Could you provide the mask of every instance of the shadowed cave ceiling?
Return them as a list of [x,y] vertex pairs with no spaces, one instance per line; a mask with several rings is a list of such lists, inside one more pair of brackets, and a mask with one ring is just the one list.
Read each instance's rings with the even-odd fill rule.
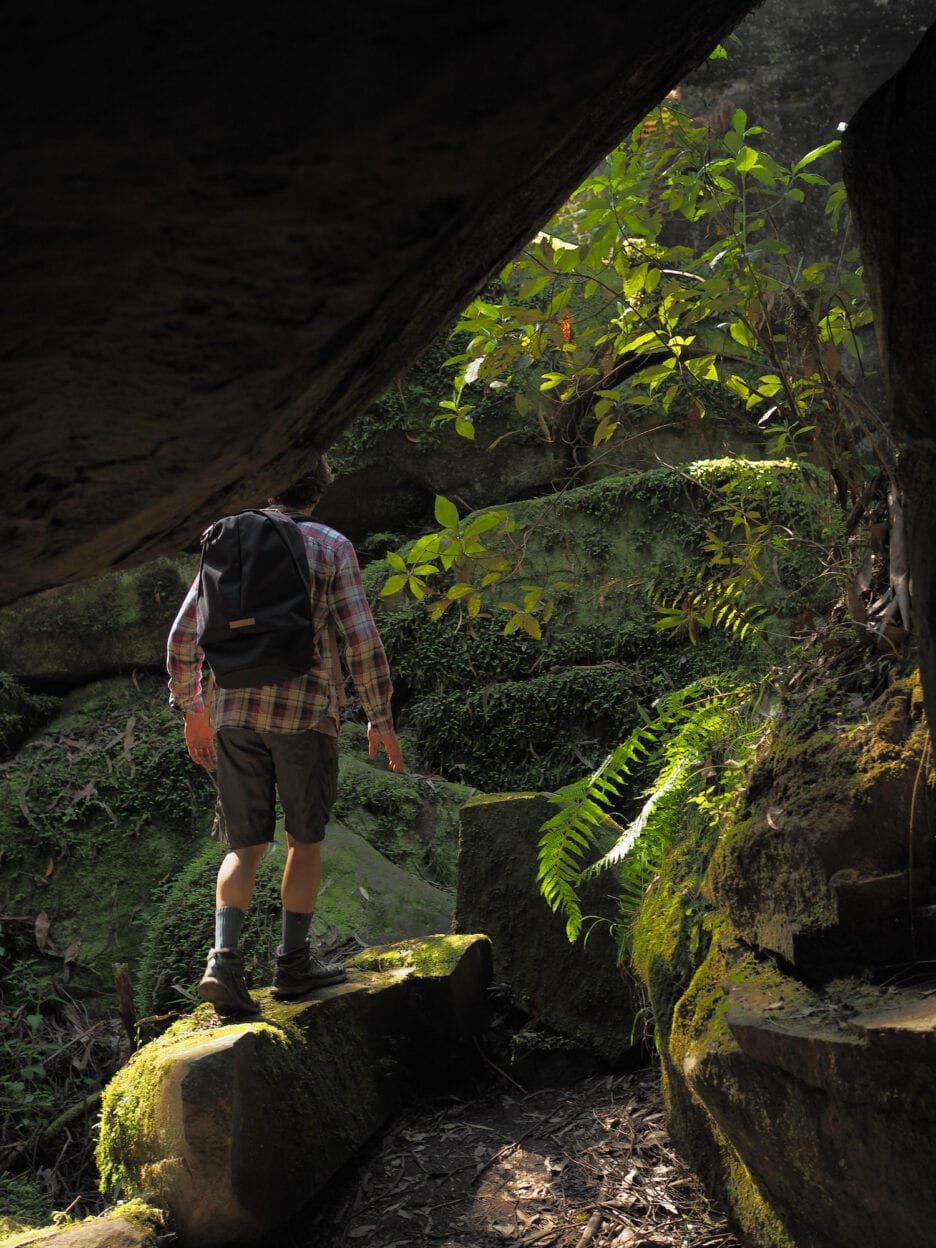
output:
[[[457,314],[490,273],[516,252],[609,149],[757,5],[753,0],[673,0],[663,8],[635,0],[582,0],[576,5],[440,4],[419,0],[322,6],[285,0],[272,6],[149,0],[9,0],[0,10],[0,149],[3,155],[3,333],[0,405],[4,482],[0,528],[0,603],[192,544],[205,515],[249,504],[300,473],[310,452],[326,446]],[[895,404],[891,422],[904,445],[915,582],[936,586],[931,492],[936,480],[931,421],[928,293],[932,288],[933,187],[913,173],[934,147],[931,31],[907,70],[873,96],[846,135],[846,177],[862,235]],[[936,641],[929,643],[930,590],[917,594],[925,684],[936,689]],[[847,5],[827,0],[830,28],[848,38]]]
[[677,0],[664,11],[638,0],[584,0],[576,5],[435,4],[417,0],[325,6],[285,1],[271,6],[206,3],[10,0],[0,12],[4,200],[3,359],[0,388],[4,476],[0,602],[190,544],[205,513],[249,504],[300,472],[309,450],[325,446],[460,310],[487,275],[517,250],[609,148],[753,7],[750,0]]

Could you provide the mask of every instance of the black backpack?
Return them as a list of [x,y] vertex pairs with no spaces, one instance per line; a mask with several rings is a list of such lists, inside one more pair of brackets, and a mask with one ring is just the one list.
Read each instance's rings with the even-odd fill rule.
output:
[[303,538],[298,524],[302,519],[271,510],[249,510],[217,520],[203,536],[197,600],[197,639],[218,686],[226,690],[275,684],[310,671],[316,654],[311,597],[311,577]]

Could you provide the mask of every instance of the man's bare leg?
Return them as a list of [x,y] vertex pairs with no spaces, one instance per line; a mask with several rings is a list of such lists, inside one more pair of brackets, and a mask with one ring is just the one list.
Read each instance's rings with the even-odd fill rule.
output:
[[299,843],[287,834],[287,857],[281,888],[283,908],[283,938],[277,953],[278,963],[273,987],[274,995],[288,998],[301,996],[321,986],[342,982],[347,976],[339,963],[323,963],[308,951],[308,932],[313,917],[321,880],[321,843]]

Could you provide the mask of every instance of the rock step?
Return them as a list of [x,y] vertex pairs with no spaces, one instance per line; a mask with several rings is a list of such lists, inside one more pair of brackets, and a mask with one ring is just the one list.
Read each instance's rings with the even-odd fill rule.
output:
[[817,962],[873,967],[889,966],[924,959],[936,959],[936,904],[932,903],[928,869],[862,876],[854,872],[844,872],[830,881],[834,895],[838,922],[837,927],[802,933],[794,938],[795,964],[807,966]]
[[255,994],[262,1010],[260,1019],[224,1024],[207,1005],[137,1052],[104,1091],[98,1158],[104,1192],[140,1195],[166,1213],[185,1246],[244,1243],[273,1229],[306,1205],[399,1106],[405,1086],[452,1080],[464,1067],[468,1045],[487,1020],[487,992],[491,962],[487,937],[440,935],[367,950],[349,962],[349,982],[319,990],[314,996],[296,1003],[275,1002],[268,991]]

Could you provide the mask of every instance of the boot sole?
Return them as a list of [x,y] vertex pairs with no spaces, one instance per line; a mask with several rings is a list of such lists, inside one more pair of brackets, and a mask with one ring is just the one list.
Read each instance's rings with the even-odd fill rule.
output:
[[224,985],[211,981],[199,983],[197,990],[200,999],[211,1004],[219,1016],[225,1017],[248,1016],[261,1013],[259,1006],[251,997],[249,1006],[232,999]]
[[271,990],[272,996],[279,1000],[297,999],[310,994],[323,987],[336,985],[347,981],[347,975],[343,973],[321,978],[314,983],[301,988],[278,988],[275,984]]

